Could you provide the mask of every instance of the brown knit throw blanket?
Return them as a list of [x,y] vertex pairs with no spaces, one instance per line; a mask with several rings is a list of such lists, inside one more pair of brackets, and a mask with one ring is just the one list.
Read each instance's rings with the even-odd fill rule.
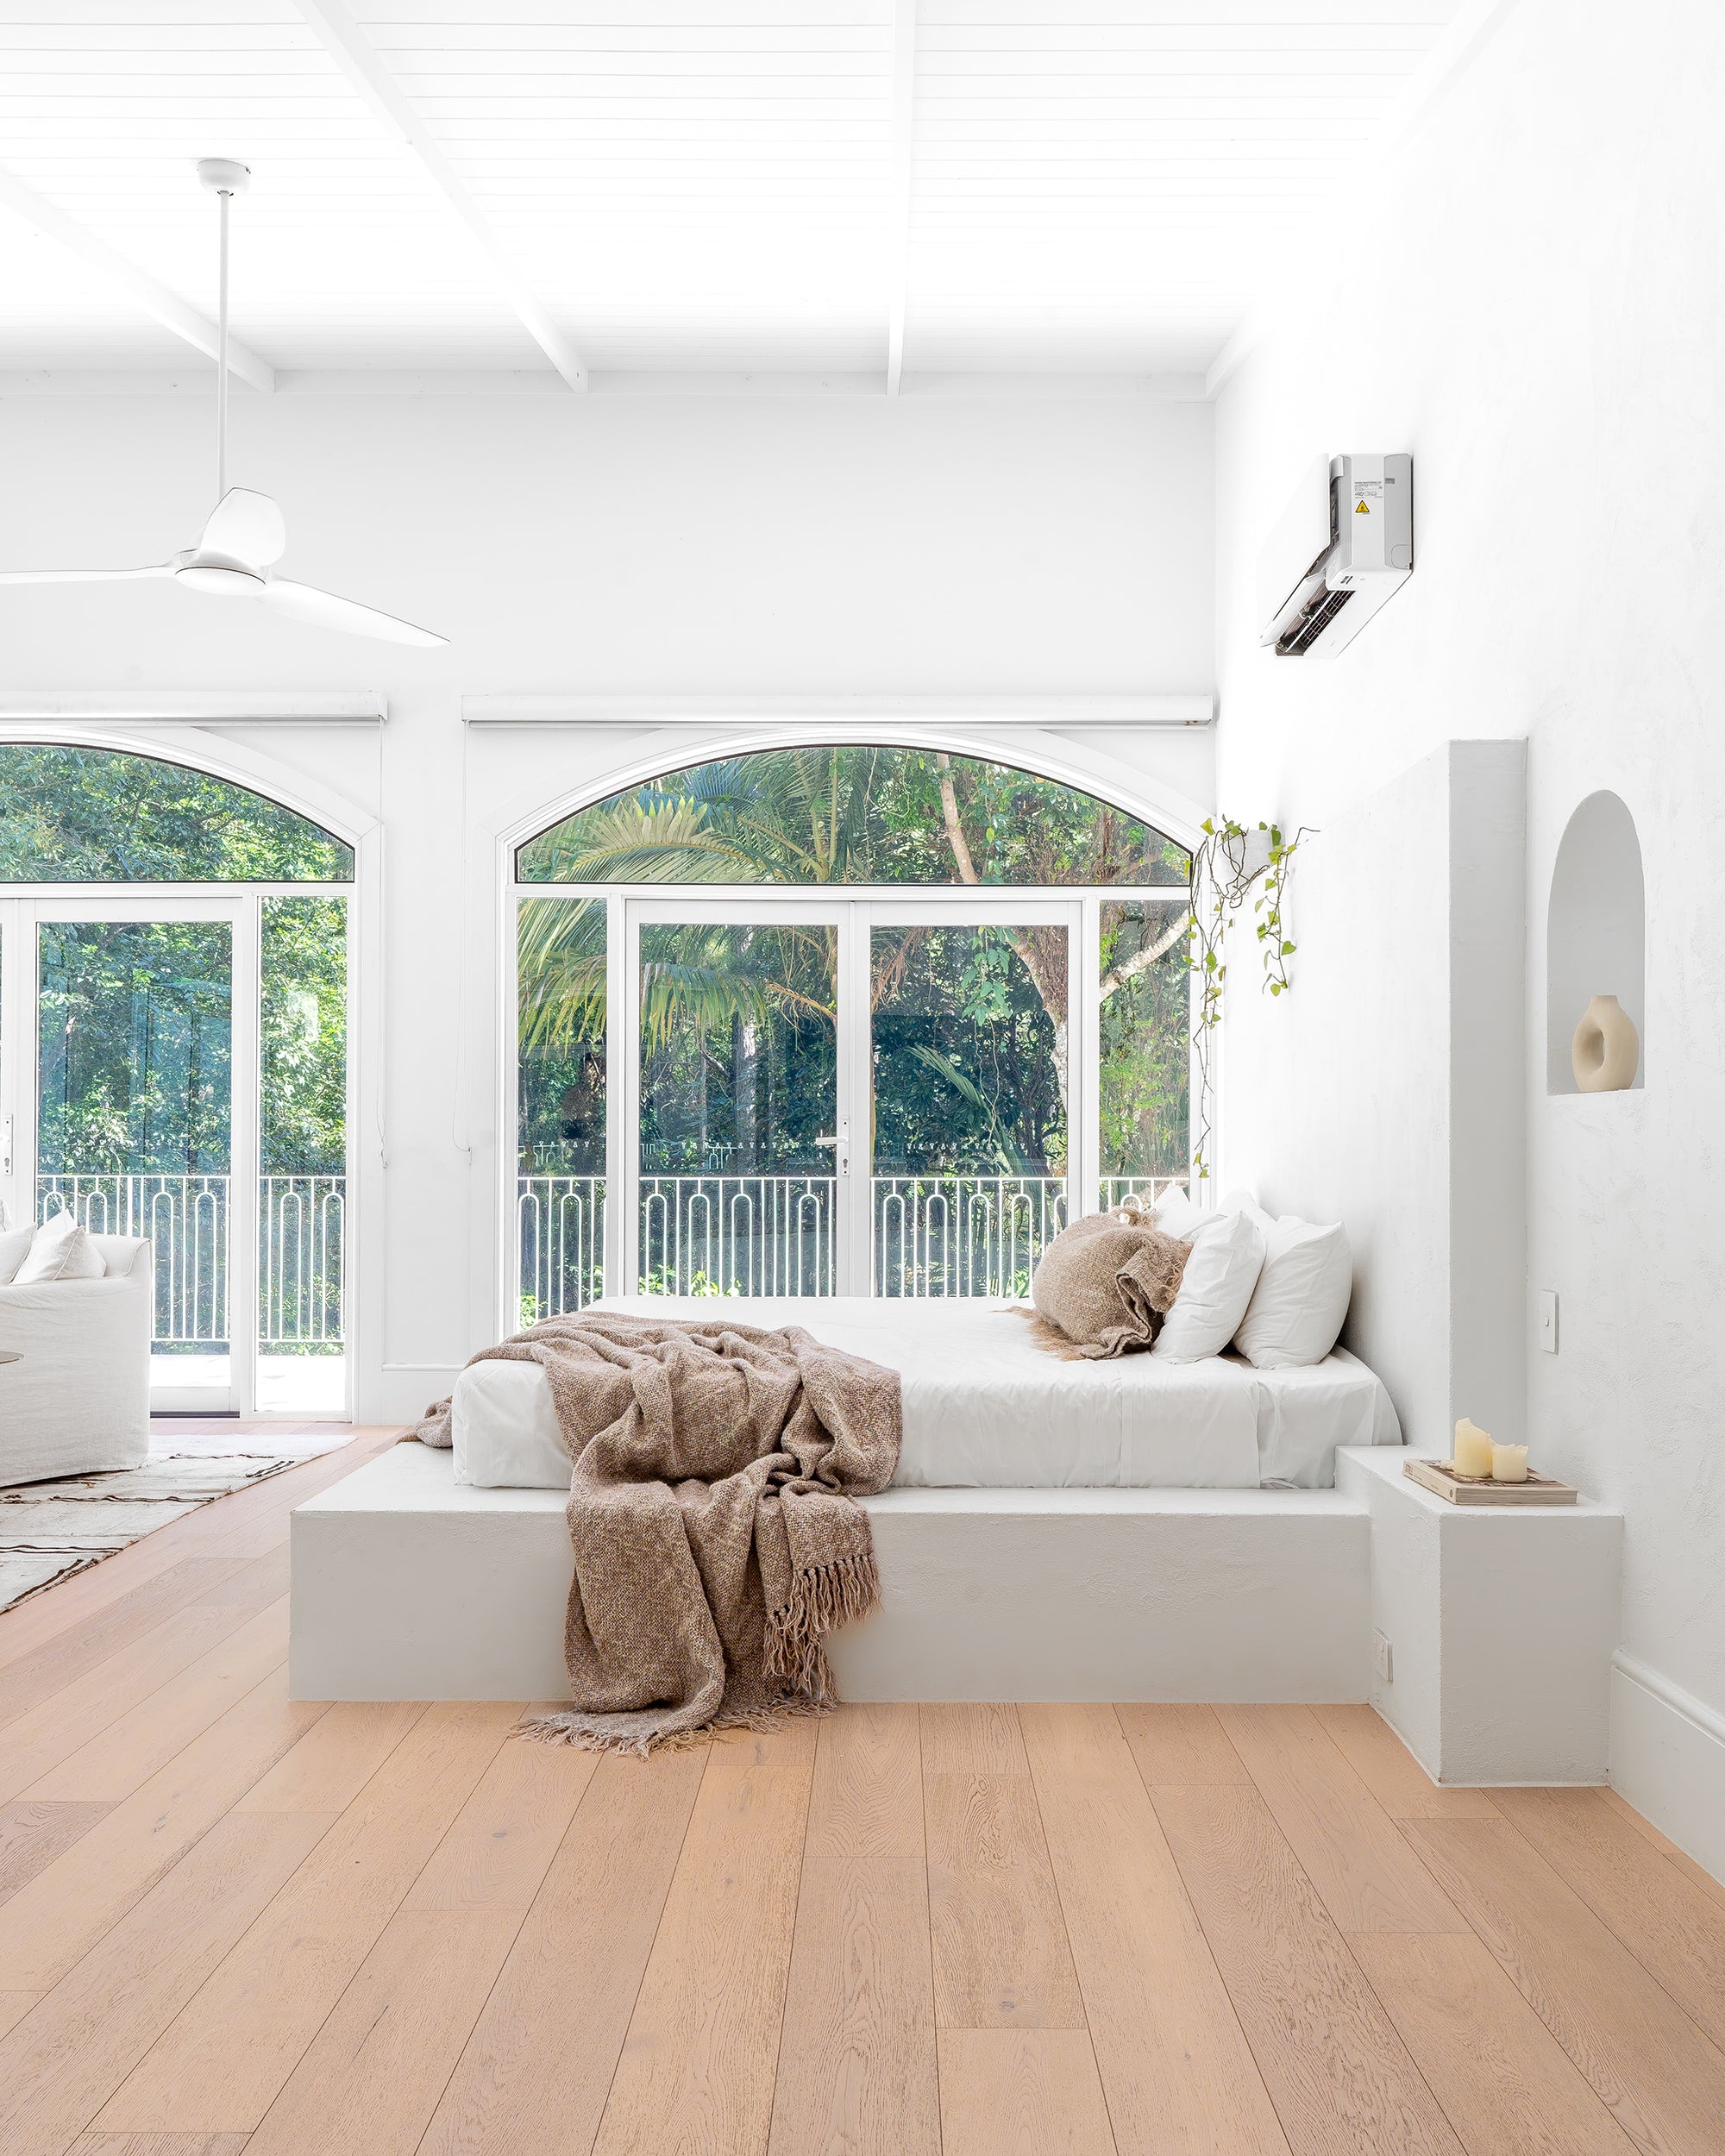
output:
[[[880,1594],[869,1520],[854,1498],[884,1489],[896,1469],[902,1431],[898,1374],[822,1344],[799,1326],[774,1329],[589,1312],[550,1319],[474,1357],[536,1361],[545,1369],[573,1474],[567,1515],[575,1561],[564,1643],[574,1708],[540,1719],[536,1733],[596,1749],[641,1753],[712,1728],[769,1727],[788,1716],[823,1712],[835,1694],[821,1639],[829,1629],[869,1612]],[[430,1445],[450,1445],[449,1402],[432,1407],[416,1434]]]

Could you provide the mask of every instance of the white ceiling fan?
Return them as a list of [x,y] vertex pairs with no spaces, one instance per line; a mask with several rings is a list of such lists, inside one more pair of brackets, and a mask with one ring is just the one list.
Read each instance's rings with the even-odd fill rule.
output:
[[285,549],[285,523],[276,501],[263,493],[227,485],[229,210],[232,197],[246,191],[250,168],[230,160],[200,160],[197,168],[201,185],[217,197],[220,207],[219,341],[217,388],[217,502],[194,548],[179,552],[164,563],[138,568],[0,572],[0,584],[60,583],[172,578],[182,588],[223,598],[255,599],[276,613],[310,624],[420,647],[442,646],[448,639],[374,609],[273,573],[272,566]]

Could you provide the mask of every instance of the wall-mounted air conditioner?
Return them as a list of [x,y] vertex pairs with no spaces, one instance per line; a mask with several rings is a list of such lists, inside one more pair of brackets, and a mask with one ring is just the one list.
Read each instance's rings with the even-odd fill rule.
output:
[[1412,458],[1408,453],[1342,454],[1321,459],[1308,472],[1260,553],[1258,575],[1260,642],[1284,656],[1333,656],[1346,647],[1408,577],[1413,567]]

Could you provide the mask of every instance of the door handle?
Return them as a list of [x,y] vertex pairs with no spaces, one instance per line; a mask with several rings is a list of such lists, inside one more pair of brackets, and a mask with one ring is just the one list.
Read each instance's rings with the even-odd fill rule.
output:
[[818,1136],[813,1142],[822,1146],[835,1149],[835,1172],[837,1175],[848,1177],[850,1174],[850,1144],[848,1132],[848,1123],[842,1123],[839,1133]]

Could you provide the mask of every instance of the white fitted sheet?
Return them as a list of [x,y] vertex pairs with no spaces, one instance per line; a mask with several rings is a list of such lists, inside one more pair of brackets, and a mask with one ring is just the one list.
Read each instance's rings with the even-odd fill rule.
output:
[[[1143,1354],[1097,1362],[1063,1362],[1036,1348],[1025,1321],[1002,1305],[981,1300],[738,1299],[725,1313],[756,1326],[800,1323],[819,1338],[897,1370],[901,1379],[905,1438],[894,1486],[980,1488],[1331,1488],[1336,1445],[1401,1444],[1400,1425],[1381,1381],[1341,1350],[1310,1368],[1258,1371],[1232,1356],[1175,1364]],[[493,1361],[471,1364],[456,1381],[452,1421],[455,1482],[478,1487],[567,1488],[570,1477],[543,1372],[534,1363]],[[712,1321],[713,1300],[617,1299],[603,1307],[646,1315]]]

